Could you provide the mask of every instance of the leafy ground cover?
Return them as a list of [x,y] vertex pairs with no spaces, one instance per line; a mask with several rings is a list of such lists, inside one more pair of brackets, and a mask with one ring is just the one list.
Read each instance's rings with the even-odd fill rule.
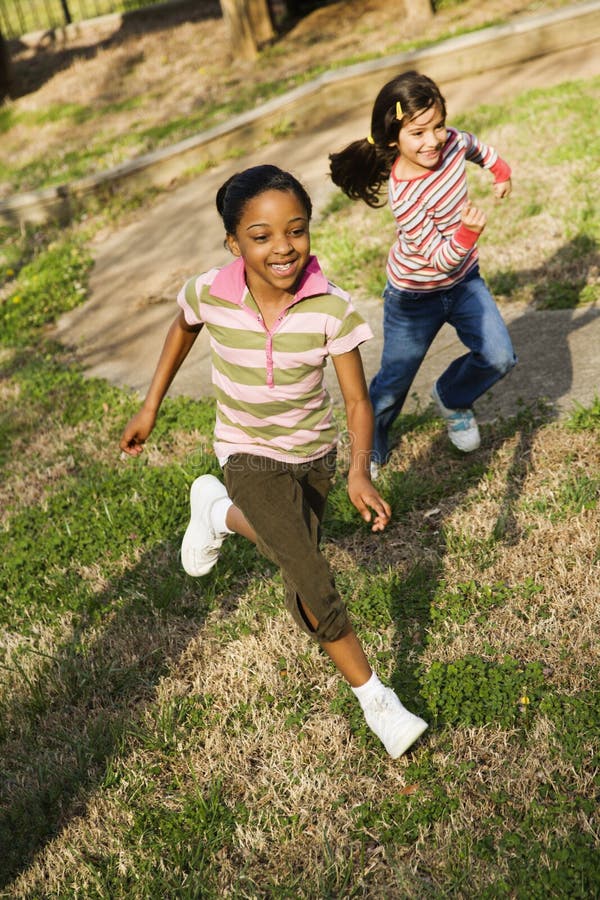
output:
[[[202,471],[218,471],[211,449],[212,403],[185,398],[169,399],[143,459],[122,461],[117,451],[119,433],[138,402],[129,392],[83,376],[65,349],[52,342],[46,327],[64,310],[85,299],[94,232],[129,214],[113,204],[86,209],[68,228],[3,232],[0,317],[0,554],[0,674],[0,895],[8,897],[343,897],[588,898],[597,895],[599,722],[600,398],[555,422],[543,402],[483,427],[483,448],[466,458],[453,450],[430,408],[400,417],[396,449],[382,483],[395,515],[389,530],[377,539],[360,523],[346,498],[343,449],[324,531],[324,547],[362,639],[381,672],[432,726],[412,753],[393,763],[366,729],[353,698],[321,652],[292,627],[282,608],[282,584],[270,565],[239,538],[228,540],[216,570],[200,581],[184,575],[178,560],[190,481]],[[547,293],[546,269],[568,264],[558,298],[576,283],[569,305],[593,302],[599,217],[582,169],[597,138],[590,109],[598,84],[577,83],[512,99],[510,106],[474,110],[467,124],[484,138],[500,135],[523,179],[505,220],[494,225],[483,249],[485,275],[535,306]],[[370,243],[369,256],[347,264],[365,234],[384,233],[374,212],[336,200],[315,227],[313,238],[331,276],[357,293],[375,290],[385,238]],[[527,269],[513,260],[514,236],[532,232],[537,242]],[[539,135],[534,178],[526,175],[534,151],[528,138],[532,121]]]
[[439,0],[436,16],[426,29],[410,27],[398,16],[398,6],[385,0],[346,0],[325,4],[302,17],[271,46],[265,48],[256,64],[242,62],[233,54],[217,0],[196,0],[186,6],[148,11],[142,19],[85,29],[66,46],[18,47],[12,55],[16,96],[0,108],[0,197],[62,183],[100,171],[204,130],[315,77],[327,69],[431,43],[446,37],[568,4],[569,0],[465,0]]

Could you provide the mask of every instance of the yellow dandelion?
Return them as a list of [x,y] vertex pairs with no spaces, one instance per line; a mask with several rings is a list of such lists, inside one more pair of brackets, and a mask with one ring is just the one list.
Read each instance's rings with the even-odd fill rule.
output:
[[527,705],[531,702],[528,696],[525,695],[520,698],[519,703],[522,705]]

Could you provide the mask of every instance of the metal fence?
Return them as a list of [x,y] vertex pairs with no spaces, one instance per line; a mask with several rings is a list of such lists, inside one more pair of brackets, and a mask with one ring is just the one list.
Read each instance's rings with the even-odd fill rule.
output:
[[5,39],[14,39],[31,32],[60,28],[72,22],[77,22],[111,13],[124,12],[157,4],[162,0],[0,0],[0,31]]

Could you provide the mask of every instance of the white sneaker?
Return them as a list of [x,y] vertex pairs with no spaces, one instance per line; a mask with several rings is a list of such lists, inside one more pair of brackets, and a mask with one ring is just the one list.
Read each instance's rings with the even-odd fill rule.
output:
[[418,738],[427,729],[428,725],[424,720],[408,711],[391,688],[383,687],[374,698],[365,703],[363,710],[367,724],[382,742],[389,755],[395,759],[402,755]]
[[198,577],[207,574],[217,562],[221,546],[226,536],[215,532],[211,522],[210,514],[212,506],[216,500],[227,497],[226,486],[215,477],[207,474],[195,479],[190,490],[191,517],[182,542],[181,551],[182,565],[187,574]]
[[431,395],[442,417],[446,420],[449,439],[458,449],[464,452],[472,452],[480,447],[480,434],[475,417],[471,409],[449,409],[443,403],[438,393],[436,384],[433,385]]

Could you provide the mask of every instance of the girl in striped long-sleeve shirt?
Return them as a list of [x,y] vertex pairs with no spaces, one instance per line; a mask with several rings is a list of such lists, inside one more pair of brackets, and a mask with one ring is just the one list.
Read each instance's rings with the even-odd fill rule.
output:
[[446,103],[436,84],[428,77],[410,70],[384,85],[374,103],[369,137],[350,143],[343,151],[330,155],[331,178],[351,199],[361,199],[373,207],[382,205],[381,192],[387,182],[389,204],[395,218],[397,238],[389,252],[386,269],[387,282],[384,294],[384,342],[381,365],[369,388],[375,415],[375,429],[371,470],[374,477],[389,456],[388,432],[401,410],[415,376],[436,334],[445,322],[452,324],[468,352],[452,362],[432,387],[432,397],[446,422],[451,442],[465,453],[479,448],[480,436],[471,405],[512,368],[516,361],[511,341],[495,302],[479,273],[477,242],[486,224],[486,215],[467,198],[466,160],[490,170],[494,180],[494,195],[498,200],[509,196],[511,189],[510,168],[495,151],[471,134],[446,126]]

